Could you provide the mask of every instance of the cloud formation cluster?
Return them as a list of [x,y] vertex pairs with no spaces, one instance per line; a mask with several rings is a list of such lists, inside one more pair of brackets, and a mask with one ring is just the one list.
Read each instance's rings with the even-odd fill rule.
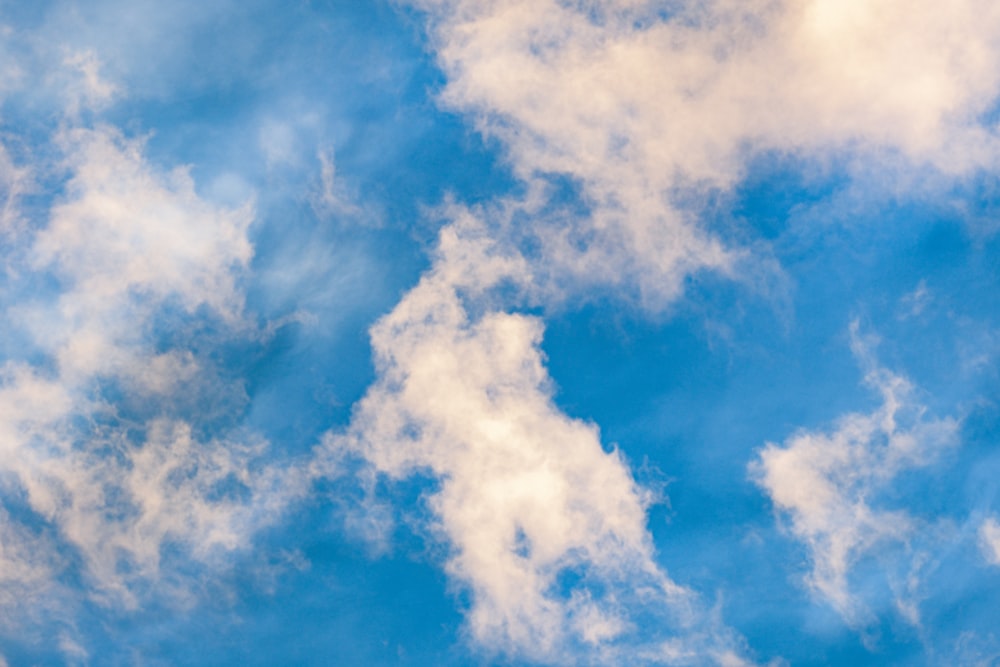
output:
[[[644,496],[617,455],[604,453],[595,430],[556,411],[538,349],[542,329],[535,318],[509,312],[525,293],[543,302],[610,287],[657,311],[680,298],[686,278],[707,269],[747,281],[759,270],[742,247],[725,245],[699,223],[699,198],[714,190],[729,191],[741,181],[748,157],[766,151],[810,155],[851,155],[866,161],[901,158],[903,164],[959,176],[996,163],[997,133],[987,117],[998,92],[1000,12],[977,0],[919,9],[903,2],[699,3],[420,0],[414,4],[427,14],[436,55],[448,78],[440,100],[472,117],[480,132],[499,140],[527,191],[470,222],[465,212],[443,231],[439,255],[418,286],[372,330],[380,378],[357,408],[350,436],[330,440],[361,452],[378,471],[396,477],[428,471],[441,482],[429,505],[452,548],[447,569],[473,591],[470,625],[478,640],[551,660],[570,639],[598,645],[627,631],[613,601],[574,594],[560,601],[552,592],[561,570],[577,568],[611,581],[612,563],[636,577],[659,577],[643,522]],[[815,565],[809,583],[854,623],[865,613],[847,585],[851,564],[884,539],[905,540],[913,524],[902,514],[870,506],[869,497],[900,470],[918,465],[955,437],[955,422],[924,419],[905,380],[872,366],[868,381],[883,394],[885,406],[870,415],[847,415],[831,435],[802,433],[782,447],[769,446],[761,455],[757,476],[778,507],[792,515],[792,532],[808,544]],[[660,583],[662,608],[675,608],[681,587]],[[515,299],[498,297],[495,290],[504,280],[515,286]],[[569,183],[569,197],[556,186],[561,178]]]
[[[672,579],[662,566],[645,522],[656,495],[636,482],[623,453],[602,441],[598,426],[560,411],[541,347],[544,312],[602,295],[660,312],[683,298],[686,282],[703,270],[751,283],[768,270],[742,238],[723,239],[705,223],[705,201],[739,187],[751,158],[767,153],[872,164],[960,179],[997,166],[996,104],[1000,86],[1000,9],[986,1],[856,0],[657,2],[650,0],[413,0],[426,18],[431,46],[447,79],[438,100],[499,144],[522,189],[479,207],[448,206],[429,270],[370,331],[377,377],[355,409],[349,426],[326,433],[309,468],[318,477],[342,476],[345,455],[361,459],[365,474],[394,482],[417,476],[430,478],[422,517],[445,549],[444,566],[464,601],[469,636],[486,650],[544,663],[747,665],[749,652],[696,590]],[[212,357],[213,344],[261,336],[245,315],[243,282],[254,255],[249,233],[255,207],[225,207],[201,197],[189,170],[157,168],[144,155],[143,144],[110,127],[86,123],[126,93],[100,76],[102,58],[133,83],[154,70],[141,94],[154,98],[186,76],[195,57],[147,65],[135,55],[172,42],[175,31],[206,36],[234,10],[231,3],[155,9],[167,29],[149,24],[152,5],[123,14],[111,1],[92,4],[87,37],[123,34],[106,52],[42,49],[19,65],[0,64],[0,94],[24,88],[32,67],[52,70],[35,96],[59,98],[60,128],[36,166],[0,145],[0,242],[6,243],[3,290],[9,337],[0,385],[0,613],[29,598],[43,599],[76,575],[98,603],[135,608],[153,588],[185,598],[184,563],[216,564],[243,547],[312,481],[292,465],[268,459],[267,442],[236,427],[248,399],[240,380],[226,377]],[[908,551],[925,524],[886,499],[896,479],[929,463],[959,438],[955,420],[930,418],[909,381],[880,367],[855,332],[855,351],[883,404],[872,411],[846,414],[829,429],[803,430],[760,451],[751,473],[810,556],[807,585],[856,627],[872,616],[855,572],[891,544]],[[252,135],[269,179],[284,173],[319,215],[364,216],[363,209],[338,181],[329,146],[305,146],[322,135],[319,110],[262,114]],[[289,242],[267,287],[277,301],[302,303],[301,275],[329,276],[330,251]],[[986,559],[1000,563],[1000,527],[988,518],[978,532]],[[222,169],[214,186],[222,200],[250,190],[241,177]],[[47,182],[44,221],[22,214],[21,203]],[[904,581],[896,605],[919,623],[914,585]],[[45,36],[62,31],[71,14],[53,10],[40,25]],[[28,39],[0,47],[0,53],[32,50]],[[311,184],[293,183],[307,166],[318,167]],[[910,308],[915,318],[927,304],[919,289]],[[901,570],[912,573],[919,559],[908,552]],[[326,304],[336,289],[320,286]],[[66,653],[80,652],[68,636]]]
[[205,322],[247,336],[237,279],[253,253],[245,235],[253,209],[222,210],[199,199],[185,170],[161,173],[143,160],[141,143],[126,139],[113,129],[65,130],[59,141],[70,176],[45,226],[14,231],[23,252],[7,266],[8,287],[23,297],[8,304],[4,317],[20,324],[19,334],[27,341],[23,355],[4,363],[0,391],[3,493],[6,500],[23,505],[26,513],[21,521],[5,516],[4,578],[24,586],[49,584],[79,558],[81,576],[97,599],[133,607],[150,586],[184,597],[185,587],[163,564],[165,558],[191,558],[210,563],[222,553],[246,546],[256,526],[272,517],[283,491],[275,469],[254,465],[266,443],[197,435],[205,414],[184,411],[185,395],[200,400],[228,390],[212,373],[211,362],[175,329],[178,322]]

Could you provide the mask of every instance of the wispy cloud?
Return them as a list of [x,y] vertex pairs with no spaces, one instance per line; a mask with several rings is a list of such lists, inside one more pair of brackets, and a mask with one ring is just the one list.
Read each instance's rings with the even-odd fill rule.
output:
[[20,199],[32,189],[32,175],[29,167],[15,162],[4,145],[0,142],[0,197],[2,201],[0,208],[0,234],[10,243],[11,236],[18,232],[23,223],[20,211]]
[[[866,371],[865,383],[881,395],[882,405],[871,413],[853,413],[842,416],[830,431],[803,431],[791,436],[782,446],[770,442],[750,466],[752,477],[766,491],[780,515],[789,519],[788,531],[808,547],[812,568],[805,581],[814,592],[832,605],[848,622],[862,628],[874,619],[861,594],[851,588],[852,570],[863,558],[879,551],[887,542],[908,543],[920,527],[920,521],[909,515],[905,507],[888,507],[878,500],[902,471],[931,464],[941,451],[957,442],[958,424],[954,419],[928,417],[909,381],[877,365],[871,343],[861,337],[856,323],[852,325],[852,347]],[[896,602],[910,621],[919,622],[918,611],[901,594]],[[920,556],[911,555],[915,563]]]
[[1000,565],[1000,525],[995,518],[990,517],[986,519],[981,523],[978,531],[982,548],[986,558],[991,564]]
[[71,81],[68,85],[61,86],[68,98],[67,103],[67,112],[74,117],[82,109],[98,109],[109,104],[119,91],[117,86],[103,77],[101,73],[101,64],[96,54],[91,50],[67,54],[62,63],[67,67],[63,70],[72,74]]
[[[67,130],[60,139],[70,177],[60,202],[52,208],[50,221],[30,238],[19,273],[25,281],[38,274],[55,276],[57,289],[33,295],[7,307],[8,326],[17,322],[33,343],[30,358],[7,361],[0,390],[4,454],[1,468],[24,497],[34,519],[54,528],[53,539],[79,554],[92,594],[110,603],[130,605],[157,580],[161,591],[185,596],[183,583],[161,567],[165,554],[178,547],[185,556],[209,563],[220,553],[246,547],[256,527],[274,517],[286,495],[279,470],[258,463],[266,444],[244,436],[204,438],[194,433],[205,413],[191,417],[176,411],[174,397],[194,393],[202,382],[213,382],[207,358],[191,350],[182,336],[171,346],[158,341],[178,322],[194,319],[214,320],[237,336],[252,336],[252,328],[243,319],[238,276],[252,256],[246,233],[253,208],[219,209],[199,199],[185,170],[162,173],[144,162],[141,144],[109,128]],[[54,572],[55,560],[45,561],[45,552],[14,541],[4,545],[10,567],[35,570],[39,557]],[[15,522],[5,528],[8,535],[30,535]],[[115,398],[117,391],[131,397],[126,402]]]

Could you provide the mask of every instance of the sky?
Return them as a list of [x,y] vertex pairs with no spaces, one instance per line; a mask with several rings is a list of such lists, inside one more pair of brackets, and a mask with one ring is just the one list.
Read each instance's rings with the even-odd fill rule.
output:
[[1000,665],[1000,117],[1000,5],[983,0],[545,0],[0,0],[0,665],[437,665],[444,666],[629,665],[749,666]]

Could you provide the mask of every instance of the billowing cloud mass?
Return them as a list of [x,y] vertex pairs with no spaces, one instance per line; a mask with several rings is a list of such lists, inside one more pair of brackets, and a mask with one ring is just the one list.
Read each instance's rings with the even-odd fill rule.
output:
[[[604,450],[596,427],[561,413],[552,402],[551,385],[539,347],[543,329],[537,317],[486,310],[479,305],[506,281],[516,284],[529,278],[523,258],[506,256],[496,248],[472,213],[463,212],[443,230],[434,267],[371,332],[379,379],[356,408],[352,429],[344,436],[330,436],[329,447],[361,453],[379,472],[394,479],[429,471],[441,485],[426,501],[435,516],[434,529],[451,544],[446,570],[471,590],[469,625],[474,639],[490,648],[552,663],[613,662],[740,663],[729,635],[708,636],[714,629],[691,592],[673,582],[657,565],[644,517],[651,493],[637,486],[619,452]],[[636,617],[650,612],[667,625],[645,645],[617,641],[637,634]]]
[[362,3],[48,1],[0,8],[0,664],[500,664],[509,665],[989,664],[1000,652],[994,628],[1000,584],[997,331],[1000,8],[982,0],[679,0],[378,0]]
[[705,267],[733,274],[740,250],[712,237],[698,225],[689,204],[713,189],[733,187],[745,173],[747,157],[760,152],[854,151],[874,160],[884,151],[951,173],[996,165],[996,129],[980,122],[1000,91],[999,11],[989,3],[973,1],[916,7],[910,2],[708,2],[674,3],[600,1],[583,3],[516,0],[493,2],[430,0],[416,4],[430,14],[437,55],[449,79],[441,98],[446,105],[471,114],[481,132],[501,139],[516,172],[524,179],[562,175],[581,188],[589,215],[548,218],[525,233],[538,239],[559,283],[586,289],[602,283],[638,288],[646,305],[663,306],[679,295],[685,275]]

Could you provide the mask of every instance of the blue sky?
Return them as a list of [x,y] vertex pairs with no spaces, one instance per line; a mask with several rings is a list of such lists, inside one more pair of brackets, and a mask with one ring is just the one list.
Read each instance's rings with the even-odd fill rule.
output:
[[1000,255],[1000,10],[981,0],[860,1],[454,0],[285,2],[0,1],[0,583],[0,665],[991,665],[1000,661],[1000,477],[1000,303],[997,268]]

